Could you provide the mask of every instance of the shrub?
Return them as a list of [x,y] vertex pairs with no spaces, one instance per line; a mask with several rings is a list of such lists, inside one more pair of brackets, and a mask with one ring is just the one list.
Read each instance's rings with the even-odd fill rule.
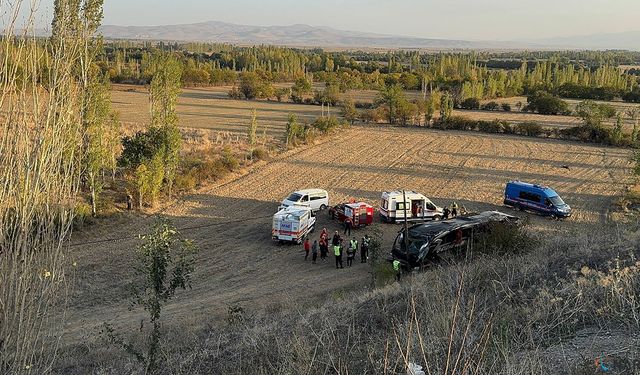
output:
[[504,134],[515,134],[515,126],[511,124],[508,122],[505,121],[501,124],[503,125],[503,129],[502,130]]
[[93,222],[92,209],[91,205],[84,203],[79,203],[75,206],[74,210],[73,227],[77,230],[82,229],[86,224],[90,224]]
[[508,103],[502,103],[501,108],[502,106],[503,111],[508,112],[512,111],[511,110],[511,105]]
[[567,114],[569,113],[568,104],[564,101],[544,91],[537,91],[533,94],[527,97],[528,106],[525,108],[529,111],[538,112],[539,114],[550,115]]
[[463,109],[472,110],[476,110],[480,108],[480,101],[476,98],[468,98],[461,102],[460,107]]
[[233,171],[238,168],[239,164],[238,160],[232,152],[230,148],[231,147],[226,146],[223,150],[222,152],[222,156],[221,161],[225,168],[229,171]]
[[496,111],[500,109],[500,105],[496,102],[494,101],[490,101],[492,102],[487,103],[484,105],[482,107],[483,110],[492,111]]
[[261,147],[260,147],[253,149],[251,154],[251,158],[255,160],[267,160],[269,156],[269,154],[267,150]]
[[498,133],[502,132],[504,127],[503,125],[504,121],[495,120],[493,121],[478,121],[477,125],[480,132],[491,133]]
[[515,125],[514,130],[515,134],[517,134],[535,137],[540,136],[543,132],[543,128],[539,123],[528,121],[530,122],[523,122]]
[[327,133],[339,127],[347,125],[345,122],[335,117],[324,117],[324,116],[316,119],[311,125],[314,128],[318,130],[323,133]]
[[244,99],[244,96],[242,92],[235,86],[233,88],[228,91],[228,97],[232,99],[239,100]]
[[561,129],[559,133],[561,138],[568,139],[578,140],[586,142],[603,143],[607,144],[611,143],[611,130],[601,127],[597,127],[587,126],[583,125],[564,129]]

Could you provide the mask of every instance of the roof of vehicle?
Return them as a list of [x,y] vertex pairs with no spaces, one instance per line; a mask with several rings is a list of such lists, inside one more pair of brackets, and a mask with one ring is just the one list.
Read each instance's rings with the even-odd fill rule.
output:
[[448,233],[455,230],[490,222],[502,222],[504,221],[517,222],[518,218],[514,216],[509,215],[496,211],[487,211],[482,213],[466,216],[460,216],[453,219],[435,222],[419,224],[414,225],[408,228],[409,236],[410,239],[424,239],[429,240],[442,234]]
[[320,194],[318,193],[328,194],[326,190],[317,188],[314,188],[310,189],[306,189],[298,190],[291,193],[296,193],[304,195],[307,194]]
[[529,183],[524,182],[520,181],[511,181],[507,183],[507,186],[512,185],[513,185],[530,189],[535,190],[540,190],[544,192],[549,196],[553,196],[558,195],[556,191],[551,188],[547,186]]
[[[382,193],[382,197],[397,196],[402,196],[404,191],[400,190],[394,190],[396,191],[384,192]],[[405,196],[409,197],[412,196],[418,196],[426,198],[427,197],[422,194],[414,191],[408,191],[408,190],[404,192]]]
[[309,207],[301,206],[297,206],[296,205],[292,206],[286,207],[280,210],[275,214],[274,213],[274,217],[291,216],[298,218],[302,216],[306,213],[310,212],[313,210]]

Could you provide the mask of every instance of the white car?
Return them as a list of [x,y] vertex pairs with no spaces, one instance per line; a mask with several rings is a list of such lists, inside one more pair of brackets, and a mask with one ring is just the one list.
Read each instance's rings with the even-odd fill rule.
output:
[[293,206],[298,206],[309,207],[314,212],[326,209],[329,205],[329,200],[327,191],[322,189],[306,189],[293,192],[285,199],[281,203],[280,208],[283,208]]

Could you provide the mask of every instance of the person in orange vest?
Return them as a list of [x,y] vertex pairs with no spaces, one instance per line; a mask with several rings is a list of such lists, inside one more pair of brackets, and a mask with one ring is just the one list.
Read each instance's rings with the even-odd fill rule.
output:
[[305,257],[304,260],[307,261],[309,255],[310,249],[310,242],[308,238],[305,238],[304,245],[303,243],[305,253]]

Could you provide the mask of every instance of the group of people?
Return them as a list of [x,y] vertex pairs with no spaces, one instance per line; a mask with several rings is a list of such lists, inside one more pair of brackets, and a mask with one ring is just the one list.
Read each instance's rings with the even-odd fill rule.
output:
[[317,262],[318,252],[320,253],[320,258],[323,262],[327,260],[330,245],[334,255],[337,269],[344,268],[343,261],[343,257],[346,252],[346,262],[347,267],[351,267],[359,249],[360,251],[361,263],[366,263],[368,258],[370,239],[369,235],[365,234],[359,242],[355,236],[350,239],[340,236],[339,232],[335,231],[333,237],[329,240],[329,234],[326,228],[323,228],[319,240],[314,240],[313,245],[308,238],[304,240],[305,262],[311,254],[312,263],[315,264]]
[[466,209],[463,205],[460,209],[458,205],[455,201],[453,202],[452,202],[450,206],[446,207],[443,208],[443,219],[445,220],[451,218],[457,217],[459,213],[461,214],[465,214],[466,210]]

